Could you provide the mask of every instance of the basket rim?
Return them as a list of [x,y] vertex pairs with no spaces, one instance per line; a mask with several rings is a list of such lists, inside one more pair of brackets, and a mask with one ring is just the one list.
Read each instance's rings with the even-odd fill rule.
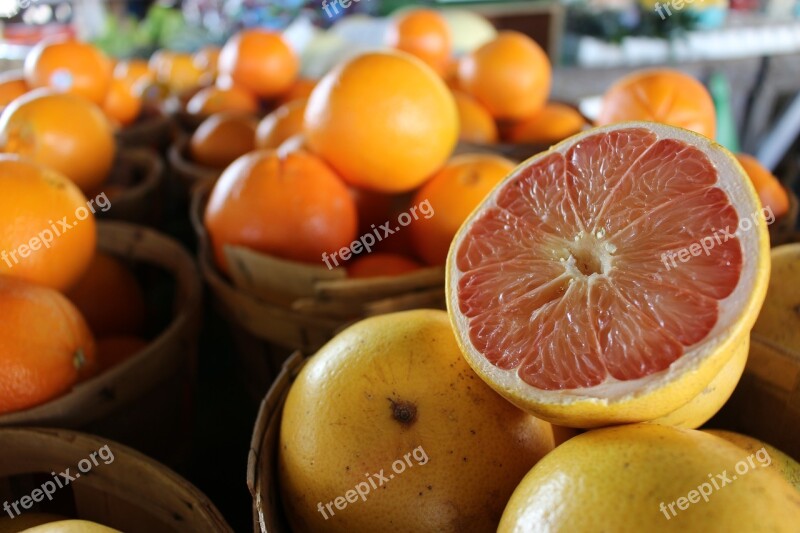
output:
[[169,146],[167,150],[167,160],[170,166],[178,171],[183,179],[187,182],[192,182],[196,184],[204,183],[218,179],[222,173],[221,169],[215,169],[198,164],[184,156],[190,141],[190,135],[181,132]]
[[251,495],[255,531],[267,531],[264,521],[263,499],[261,498],[263,487],[259,474],[260,468],[264,461],[271,461],[273,457],[266,457],[262,453],[267,430],[271,421],[277,417],[276,423],[280,422],[284,402],[290,388],[300,371],[309,359],[302,351],[298,350],[291,354],[283,364],[280,372],[270,387],[259,407],[251,438],[247,464],[247,485]]
[[[60,428],[40,427],[0,427],[0,441],[17,438],[56,445],[63,449],[67,446],[74,448],[99,449],[106,445],[113,450],[115,460],[118,455],[124,457],[135,464],[137,473],[148,476],[150,483],[159,481],[157,477],[162,477],[164,488],[169,488],[177,498],[190,500],[194,505],[187,505],[192,511],[201,513],[214,527],[215,532],[233,533],[233,530],[208,496],[192,483],[169,467],[138,451],[116,441],[84,432]],[[9,452],[4,446],[4,455]],[[0,471],[0,476],[5,475]],[[90,480],[93,476],[87,476]]]
[[140,200],[152,191],[157,188],[164,174],[165,167],[163,161],[153,149],[145,147],[131,146],[123,146],[118,148],[117,153],[117,163],[124,161],[130,162],[135,169],[144,169],[144,179],[132,187],[125,189],[124,195],[116,200],[116,202],[127,202],[135,200]]

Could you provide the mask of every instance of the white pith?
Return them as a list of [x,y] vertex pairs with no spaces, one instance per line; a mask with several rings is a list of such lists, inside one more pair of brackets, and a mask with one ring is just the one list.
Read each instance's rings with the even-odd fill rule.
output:
[[[583,389],[544,390],[536,388],[521,380],[517,372],[519,367],[509,370],[503,370],[495,366],[473,347],[469,338],[469,327],[467,319],[458,308],[456,292],[461,273],[451,257],[448,284],[448,299],[451,315],[458,325],[455,329],[466,356],[472,365],[502,389],[516,392],[512,396],[524,396],[537,403],[552,404],[567,404],[582,400],[605,404],[623,401],[661,388],[696,368],[722,344],[742,336],[753,324],[738,320],[754,306],[761,305],[754,293],[760,268],[765,268],[759,254],[768,238],[763,217],[757,217],[758,225],[737,235],[743,250],[742,272],[737,286],[729,296],[719,301],[719,319],[704,340],[685,348],[685,353],[665,370],[635,380],[619,381],[610,376],[601,384]],[[481,208],[494,203],[506,183],[517,176],[521,168],[530,166],[554,152],[564,153],[583,138],[603,132],[639,127],[653,132],[660,140],[670,138],[685,142],[703,151],[713,164],[718,174],[717,186],[727,194],[740,219],[747,218],[761,210],[754,192],[737,161],[726,150],[716,149],[713,141],[683,129],[652,123],[629,122],[594,129],[580,134],[526,161],[491,193],[480,207],[470,215],[455,237],[451,252],[456,250]],[[613,268],[613,250],[602,234],[575,236],[573,244],[565,239],[564,246],[589,246],[598,260],[601,273],[592,273],[587,277],[599,276]],[[577,266],[573,253],[562,259],[565,264],[565,273],[571,277],[586,276]]]

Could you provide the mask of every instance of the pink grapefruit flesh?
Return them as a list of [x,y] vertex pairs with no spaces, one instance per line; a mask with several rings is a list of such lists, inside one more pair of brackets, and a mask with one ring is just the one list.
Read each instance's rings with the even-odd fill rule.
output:
[[[735,233],[740,219],[727,193],[719,185],[718,170],[703,151],[680,139],[662,138],[644,127],[628,127],[587,135],[568,148],[529,161],[502,183],[466,225],[450,254],[458,273],[456,288],[457,300],[472,346],[499,370],[515,370],[522,381],[540,390],[586,389],[609,381],[632,381],[665,370],[689,349],[706,339],[720,318],[720,302],[735,290],[743,271],[742,245]],[[703,238],[710,253],[694,253]]]

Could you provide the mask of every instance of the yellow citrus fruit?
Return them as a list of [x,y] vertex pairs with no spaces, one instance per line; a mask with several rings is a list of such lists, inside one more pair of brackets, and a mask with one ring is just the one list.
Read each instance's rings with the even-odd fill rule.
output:
[[791,243],[776,247],[771,250],[772,274],[769,281],[768,289],[764,305],[753,328],[753,334],[754,340],[760,340],[800,355],[800,328],[798,328],[798,304],[800,304],[800,273],[797,268],[800,263],[800,243]]
[[24,530],[22,533],[123,533],[117,530],[97,523],[84,520],[64,520],[56,522],[51,522]]
[[762,441],[752,437],[731,431],[715,429],[707,429],[703,431],[721,438],[741,448],[749,454],[754,453],[761,452],[759,459],[766,461],[785,479],[796,488],[800,491],[800,464],[796,461],[778,449]]
[[[279,467],[282,498],[295,531],[381,531],[390,524],[393,531],[490,531],[496,528],[504,504],[524,474],[554,446],[551,426],[516,409],[485,385],[463,361],[444,311],[418,310],[372,317],[347,328],[309,360],[292,386],[285,404],[280,432]],[[364,497],[353,497],[359,489]]]
[[509,500],[498,529],[499,533],[530,531],[567,531],[574,533],[605,531],[758,531],[793,532],[800,521],[800,494],[777,473],[755,458],[750,462],[746,452],[733,444],[699,431],[647,424],[637,424],[590,431],[569,440],[550,453],[531,470]]
[[457,142],[459,129],[456,105],[447,87],[436,73],[419,60],[404,52],[368,52],[341,64],[326,75],[313,90],[306,107],[304,119],[304,132],[311,149],[328,161],[346,181],[352,185],[381,192],[407,192],[420,185],[445,163]]
[[26,530],[31,527],[66,519],[62,516],[42,513],[27,512],[13,518],[8,516],[0,517],[0,533],[16,533]]
[[[757,194],[740,165],[728,150],[691,131],[655,123],[625,123],[583,132],[522,163],[474,210],[452,241],[447,263],[447,302],[452,322],[468,362],[491,386],[515,404],[552,423],[575,427],[594,427],[618,423],[650,421],[673,412],[700,394],[736,355],[747,349],[749,334],[763,302],[769,277],[769,238]],[[740,373],[735,363],[716,393],[702,397],[703,408],[722,401]],[[690,423],[709,414],[696,405],[683,415]]]

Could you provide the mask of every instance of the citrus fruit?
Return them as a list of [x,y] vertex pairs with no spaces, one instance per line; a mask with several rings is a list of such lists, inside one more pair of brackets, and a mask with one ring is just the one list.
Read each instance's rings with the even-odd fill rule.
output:
[[97,353],[98,372],[103,372],[117,366],[118,365],[139,353],[148,346],[148,342],[141,338],[133,336],[118,336],[114,337],[99,338],[96,343]]
[[469,53],[497,37],[497,31],[491,22],[484,16],[468,9],[448,8],[441,11],[451,30],[454,52],[458,55]]
[[235,83],[262,98],[269,99],[280,95],[291,88],[296,81],[299,69],[299,58],[278,33],[263,29],[247,29],[241,31],[229,39],[223,47],[218,59],[218,70],[221,75],[229,75]]
[[31,88],[48,87],[60,92],[68,92],[82,96],[99,105],[103,102],[111,80],[113,65],[103,52],[91,44],[75,40],[43,39],[27,55],[24,64],[24,70],[27,83]]
[[8,71],[0,74],[0,110],[17,98],[23,95],[28,91],[28,87],[25,81],[24,74],[20,71]]
[[193,55],[186,53],[171,52],[166,54],[156,61],[157,69],[155,72],[155,80],[167,86],[172,93],[179,94],[196,88],[205,85],[211,81],[211,76],[202,69],[195,61]]
[[650,69],[635,72],[615,82],[606,92],[603,98],[600,112],[596,121],[597,125],[604,125],[626,121],[653,121],[688,129],[712,139],[716,131],[716,117],[714,103],[709,93],[703,85],[690,75],[671,69]]
[[[281,493],[293,531],[381,531],[391,524],[392,531],[494,531],[509,495],[528,470],[554,446],[551,426],[516,409],[485,385],[463,360],[444,311],[417,310],[368,318],[346,329],[310,358],[291,387],[282,414],[278,454]],[[352,498],[350,490],[364,492],[364,497]],[[337,497],[349,498],[344,509]]]
[[142,106],[142,100],[138,95],[135,86],[130,86],[124,81],[117,79],[112,79],[108,92],[102,106],[102,109],[106,116],[124,126],[132,123],[137,119],[141,112]]
[[0,276],[0,314],[4,318],[0,323],[0,414],[26,409],[42,404],[66,392],[81,378],[90,375],[95,366],[95,345],[90,331],[77,309],[62,295],[56,290],[6,276]]
[[236,113],[217,113],[204,120],[191,136],[190,140],[189,149],[192,159],[202,165],[218,168],[224,168],[240,156],[255,149],[255,137],[258,121],[253,117]]
[[456,143],[458,135],[458,117],[454,99],[440,78],[428,67],[412,56],[399,52],[373,52],[360,55],[340,64],[321,79],[309,98],[304,117],[304,130],[310,148],[330,163],[346,181],[353,185],[381,192],[404,192],[416,188],[446,162]]
[[196,52],[193,56],[194,64],[203,71],[211,78],[216,78],[217,74],[218,59],[221,51],[220,47],[212,45],[206,45]]
[[281,105],[298,99],[307,99],[318,83],[318,79],[300,78],[291,86],[291,88],[280,97],[279,102]]
[[94,522],[83,520],[70,519],[56,522],[51,522],[24,530],[22,533],[121,533],[120,531]]
[[427,263],[433,265],[445,264],[451,241],[461,225],[492,189],[514,170],[516,164],[502,157],[489,154],[463,154],[453,158],[429,181],[416,193],[411,205],[419,205],[425,202],[429,203],[432,216],[422,217],[410,224],[409,228],[415,253]]
[[525,35],[514,31],[502,31],[497,37],[461,59],[458,69],[458,86],[481,102],[496,119],[523,119],[532,115],[542,108],[550,92],[552,69],[548,57],[537,43]]
[[780,217],[788,211],[789,205],[788,195],[778,179],[770,172],[754,157],[740,152],[736,157],[749,176],[758,194],[763,206],[771,209],[775,217]]
[[579,435],[562,444],[538,463],[523,480],[510,498],[497,532],[544,531],[596,532],[599,526],[605,531],[794,531],[800,520],[800,494],[779,475],[754,458],[750,464],[747,453],[735,445],[703,432],[648,424],[638,424],[595,430]]
[[257,114],[260,107],[258,100],[254,95],[232,83],[229,87],[210,86],[202,89],[190,98],[186,106],[187,112],[195,114],[208,115],[220,112],[237,112],[253,114]]
[[746,343],[765,295],[769,274],[769,240],[758,198],[743,170],[728,151],[704,137],[682,129],[655,123],[625,123],[583,132],[524,162],[485,199],[459,230],[448,254],[447,305],[467,360],[503,396],[540,417],[562,425],[582,427],[651,420],[675,410],[699,394]]
[[227,245],[242,246],[287,259],[321,264],[323,254],[333,252],[350,245],[356,236],[357,220],[354,202],[343,182],[321,159],[309,153],[300,151],[281,156],[270,150],[258,150],[240,157],[226,169],[215,185],[206,207],[204,219],[214,250],[217,263],[223,271],[228,271],[223,247]]
[[47,90],[31,91],[6,107],[0,116],[0,150],[25,156],[54,169],[68,177],[84,191],[93,190],[105,181],[111,169],[115,154],[115,143],[111,126],[100,108],[83,98],[75,95],[56,93]]
[[128,87],[132,88],[140,84],[153,82],[155,78],[148,65],[147,61],[139,59],[130,59],[132,60],[121,61],[116,64],[113,70],[112,77],[125,83]]
[[119,259],[102,252],[97,252],[82,278],[65,294],[80,311],[94,334],[98,337],[125,335],[137,335],[143,332],[146,313],[144,296],[135,276]]
[[546,145],[556,143],[582,131],[588,125],[586,121],[578,111],[567,105],[555,102],[547,102],[544,107],[533,115],[512,125],[508,130],[505,136],[506,140],[513,143],[524,143]]
[[404,274],[418,270],[423,267],[419,263],[409,258],[399,254],[383,253],[375,252],[359,257],[353,260],[347,267],[348,276],[352,278],[364,278],[390,276],[395,276]]
[[449,26],[443,16],[437,10],[417,8],[408,10],[396,15],[391,19],[387,33],[387,45],[415,56],[439,73],[443,73],[452,54],[452,39]]
[[256,145],[260,148],[276,148],[289,138],[303,132],[303,117],[306,109],[307,99],[299,99],[282,105],[263,118],[259,124],[256,134]]
[[767,294],[763,307],[753,328],[754,338],[793,354],[800,354],[800,316],[800,273],[797,268],[800,263],[800,243],[792,243],[775,247],[771,251],[772,274],[769,281]]
[[94,218],[88,209],[86,199],[71,181],[54,171],[33,162],[9,155],[2,155],[0,159],[0,227],[4,228],[0,236],[0,274],[12,276],[65,291],[78,281],[88,267],[95,252],[96,234]]
[[469,142],[481,144],[492,144],[497,142],[498,138],[498,129],[493,117],[477,100],[459,91],[454,91],[453,95],[457,107],[460,127],[459,140]]
[[727,441],[741,448],[749,454],[761,451],[758,457],[762,462],[767,462],[771,466],[787,481],[800,491],[800,464],[790,457],[776,448],[762,441],[752,437],[731,431],[715,429],[707,429],[702,432],[714,435]]
[[4,516],[0,516],[0,533],[18,533],[26,530],[31,527],[56,521],[64,520],[64,516],[50,514],[26,512],[14,517]]

